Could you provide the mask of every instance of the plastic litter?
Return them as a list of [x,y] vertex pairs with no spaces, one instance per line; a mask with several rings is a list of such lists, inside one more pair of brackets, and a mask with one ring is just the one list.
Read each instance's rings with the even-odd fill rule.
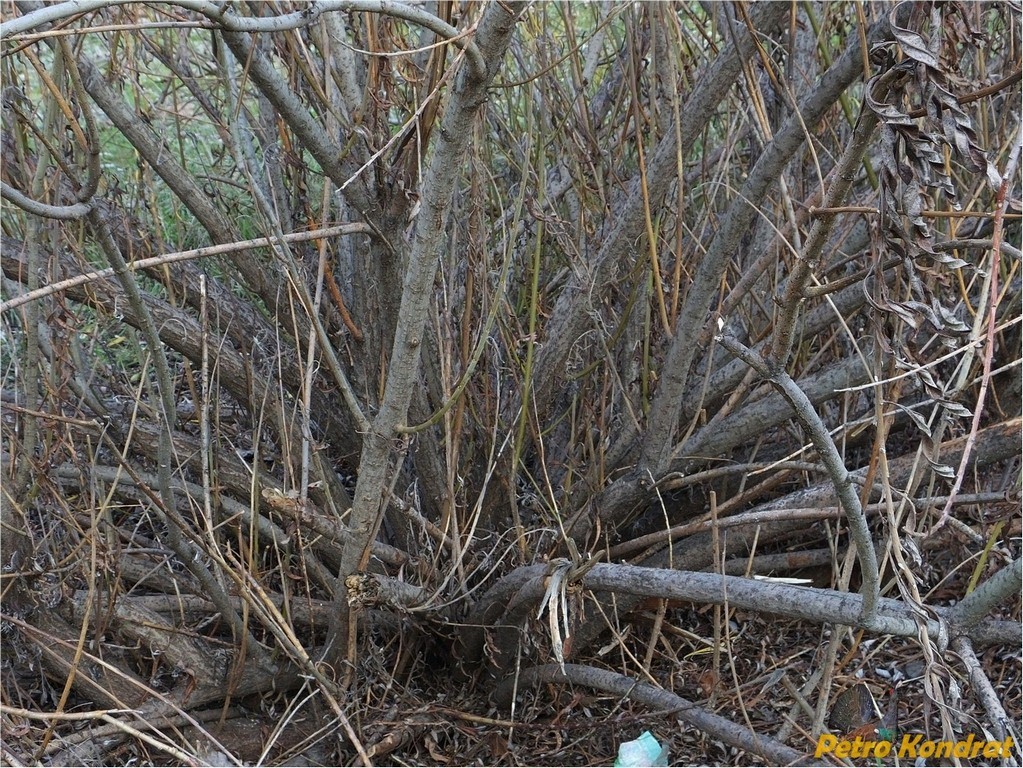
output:
[[615,768],[642,768],[664,766],[668,766],[669,762],[667,746],[662,746],[649,731],[645,731],[637,739],[621,744],[619,748],[618,756],[614,764]]

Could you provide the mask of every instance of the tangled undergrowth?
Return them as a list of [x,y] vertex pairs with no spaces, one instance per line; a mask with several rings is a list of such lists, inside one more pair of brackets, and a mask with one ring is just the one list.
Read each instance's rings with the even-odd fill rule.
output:
[[[224,4],[210,0],[88,5],[24,1],[0,4],[2,138],[0,556],[0,762],[11,765],[332,765],[387,764],[612,765],[620,745],[649,730],[677,764],[831,764],[818,739],[894,731],[931,740],[1018,741],[1021,712],[1021,366],[1019,6],[1009,3],[377,3],[366,0]],[[1019,751],[964,763],[1018,765]]]

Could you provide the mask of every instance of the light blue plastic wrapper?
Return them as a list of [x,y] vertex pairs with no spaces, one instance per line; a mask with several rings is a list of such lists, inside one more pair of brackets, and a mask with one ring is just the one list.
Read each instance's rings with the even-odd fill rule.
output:
[[615,768],[651,768],[663,766],[668,766],[668,749],[666,745],[662,747],[656,739],[649,731],[644,731],[638,739],[621,744],[619,749],[618,756],[614,764]]

